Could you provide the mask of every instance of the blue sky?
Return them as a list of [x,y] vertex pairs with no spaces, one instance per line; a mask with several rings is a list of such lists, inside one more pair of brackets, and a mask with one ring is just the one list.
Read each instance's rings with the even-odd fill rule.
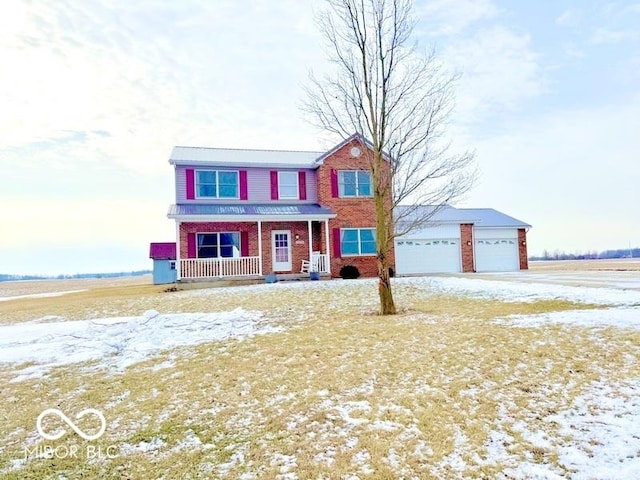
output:
[[[273,0],[159,1],[7,1],[0,22],[0,196],[2,203],[0,246],[0,273],[68,273],[149,268],[148,242],[173,240],[176,226],[165,217],[173,196],[173,171],[167,161],[173,145],[319,150],[331,146],[332,140],[306,123],[299,107],[309,70],[322,71],[326,66],[312,12],[322,1]],[[421,47],[435,44],[443,62],[453,71],[463,72],[457,88],[457,106],[449,131],[455,149],[475,148],[481,176],[477,186],[459,206],[495,208],[534,225],[529,235],[530,254],[558,248],[569,252],[640,246],[639,194],[640,164],[640,1],[567,1],[436,0],[415,2],[416,40]]]

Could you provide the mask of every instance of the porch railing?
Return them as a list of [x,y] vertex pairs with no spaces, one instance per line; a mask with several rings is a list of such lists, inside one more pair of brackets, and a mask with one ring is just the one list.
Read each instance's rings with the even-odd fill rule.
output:
[[223,258],[196,259],[180,259],[179,274],[180,278],[188,279],[193,278],[214,278],[244,276],[253,276],[260,275],[260,257],[253,257]]
[[330,260],[328,254],[314,254],[314,260],[312,264],[312,269],[320,273],[329,273],[329,268]]

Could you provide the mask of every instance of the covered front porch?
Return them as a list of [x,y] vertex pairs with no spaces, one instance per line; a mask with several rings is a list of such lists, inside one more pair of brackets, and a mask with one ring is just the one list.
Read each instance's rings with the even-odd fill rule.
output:
[[[265,206],[256,211],[256,206],[243,208],[251,208],[253,215],[238,215],[238,210],[209,205],[185,205],[183,211],[170,212],[169,216],[176,219],[177,248],[176,269],[178,281],[239,278],[258,278],[273,274],[286,277],[295,275],[308,276],[314,271],[322,275],[331,275],[331,266],[329,250],[329,218],[334,217],[329,210],[319,206],[302,204],[286,208],[282,206]],[[172,207],[179,210],[180,204]],[[235,213],[230,216],[227,211]],[[192,207],[198,207],[195,212]]]

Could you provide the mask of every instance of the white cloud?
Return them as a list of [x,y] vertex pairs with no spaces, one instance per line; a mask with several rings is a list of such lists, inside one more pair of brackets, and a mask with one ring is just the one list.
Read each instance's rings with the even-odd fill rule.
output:
[[[295,127],[309,140],[312,128],[300,129],[295,93],[306,73],[307,54],[318,50],[305,30],[312,13],[295,2],[280,2],[276,6],[258,1],[249,8],[236,2],[226,1],[200,7],[196,4],[175,7],[109,6],[98,4],[57,3],[30,10],[24,17],[24,29],[7,34],[10,47],[0,53],[2,63],[13,67],[0,77],[0,104],[3,110],[13,112],[0,118],[0,146],[14,148],[65,138],[67,131],[105,131],[110,135],[86,141],[85,147],[128,168],[143,171],[167,167],[165,161],[173,143],[184,143],[247,146],[299,147],[301,143],[287,135],[274,135],[270,119],[280,117],[283,132]],[[241,24],[228,18],[243,19]],[[159,22],[152,29],[150,20]]]
[[421,19],[424,24],[419,25],[416,33],[432,36],[457,34],[478,22],[496,17],[500,11],[493,1],[489,0],[432,0],[416,6],[416,16]]
[[621,30],[611,29],[604,27],[599,27],[593,32],[590,41],[594,44],[598,45],[605,44],[615,44],[627,41],[635,41],[640,40],[640,32],[637,30]]
[[575,43],[571,43],[563,45],[563,50],[564,54],[568,57],[579,59],[585,58],[587,55],[584,49],[578,47]]
[[[11,236],[3,239],[3,246],[7,248],[28,247],[37,248],[42,246],[44,233],[47,245],[64,245],[77,242],[82,243],[118,244],[123,238],[136,239],[146,239],[172,232],[172,222],[157,223],[156,218],[166,218],[166,207],[159,207],[157,202],[136,198],[134,202],[126,198],[96,199],[89,202],[79,202],[74,200],[53,198],[45,202],[22,200],[19,205],[20,210],[10,209],[3,215],[3,222],[8,231],[13,232]],[[37,218],[37,222],[32,221]]]
[[633,3],[624,8],[624,13],[636,14],[640,14],[640,3]]
[[463,72],[457,94],[457,107],[456,118],[463,122],[480,120],[496,112],[515,109],[523,101],[541,94],[545,88],[544,78],[537,53],[532,49],[530,36],[526,34],[519,35],[504,27],[498,26],[478,31],[474,36],[452,43],[443,51],[442,58],[456,70]]
[[555,20],[555,24],[565,27],[576,27],[581,24],[583,15],[582,11],[578,10],[571,9],[567,9],[559,16]]

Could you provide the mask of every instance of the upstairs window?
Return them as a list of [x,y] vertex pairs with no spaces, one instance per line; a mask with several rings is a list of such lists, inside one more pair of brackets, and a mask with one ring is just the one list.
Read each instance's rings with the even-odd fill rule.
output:
[[280,171],[278,174],[278,199],[299,199],[299,188],[298,179],[299,177],[298,172]]
[[338,172],[338,191],[340,197],[368,197],[372,196],[372,185],[371,176],[368,171],[358,170],[343,170]]
[[195,170],[196,198],[228,198],[235,199],[239,198],[239,176],[238,171],[216,170]]
[[361,228],[359,229],[341,229],[340,234],[340,251],[343,256],[353,256],[376,255],[376,245],[374,229],[372,228]]
[[217,233],[197,233],[197,258],[237,258],[241,256],[240,243],[240,232],[221,232]]

